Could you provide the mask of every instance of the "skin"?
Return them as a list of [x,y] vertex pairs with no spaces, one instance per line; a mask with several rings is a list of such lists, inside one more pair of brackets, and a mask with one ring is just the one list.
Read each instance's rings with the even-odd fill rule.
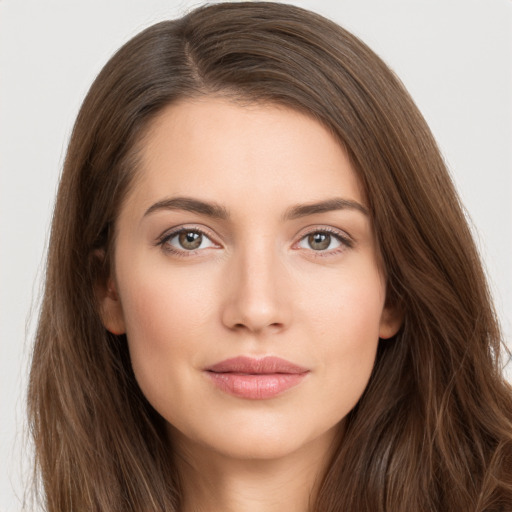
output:
[[[394,336],[400,325],[399,314],[385,307],[385,281],[363,191],[343,147],[320,123],[298,112],[273,105],[240,105],[223,98],[209,97],[169,105],[152,124],[143,141],[141,169],[119,212],[113,272],[101,297],[104,326],[114,333],[126,333],[134,372],[144,395],[168,423],[169,439],[178,454],[178,467],[184,483],[184,510],[260,511],[282,510],[283,501],[294,511],[306,510],[347,416],[364,391],[374,364],[378,339]],[[296,386],[270,399],[254,400],[233,396],[216,387],[203,369],[215,363],[240,355],[253,357],[278,356],[309,370],[305,378]],[[189,203],[165,208],[166,200],[189,198],[216,205],[225,218],[212,217],[207,211],[189,211]],[[174,229],[185,228],[194,238],[200,229],[203,241],[195,251],[182,246]],[[335,198],[346,201],[322,212],[298,211],[297,206],[322,202]],[[317,233],[317,241],[308,236]]]

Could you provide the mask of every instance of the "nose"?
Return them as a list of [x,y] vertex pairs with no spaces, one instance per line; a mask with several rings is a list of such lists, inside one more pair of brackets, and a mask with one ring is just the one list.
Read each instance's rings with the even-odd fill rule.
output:
[[291,299],[287,284],[286,269],[284,264],[273,249],[262,245],[259,250],[248,250],[234,257],[230,262],[225,290],[225,300],[223,304],[222,315],[223,324],[231,330],[244,331],[254,333],[277,332],[286,328],[290,320],[291,314]]

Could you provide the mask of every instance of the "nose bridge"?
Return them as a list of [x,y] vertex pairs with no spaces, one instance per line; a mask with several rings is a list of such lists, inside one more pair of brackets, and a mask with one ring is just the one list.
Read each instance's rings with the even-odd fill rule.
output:
[[276,283],[278,259],[272,241],[265,240],[252,250],[248,249],[243,251],[241,266],[241,286],[249,302],[270,304],[274,302],[276,289],[275,288]]
[[225,324],[232,328],[245,328],[253,332],[260,331],[270,326],[277,327],[282,327],[286,324],[288,315],[285,310],[285,302],[281,299],[285,293],[283,267],[275,241],[263,235],[256,236],[242,244],[234,254],[229,276],[229,295],[224,314]]

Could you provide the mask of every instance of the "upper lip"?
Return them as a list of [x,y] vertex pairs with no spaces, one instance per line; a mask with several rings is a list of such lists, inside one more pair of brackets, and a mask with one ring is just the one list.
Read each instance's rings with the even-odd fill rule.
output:
[[260,358],[253,358],[245,356],[238,356],[238,357],[227,359],[205,368],[206,371],[217,373],[232,373],[255,374],[299,374],[309,372],[307,368],[302,367],[282,358],[271,356]]

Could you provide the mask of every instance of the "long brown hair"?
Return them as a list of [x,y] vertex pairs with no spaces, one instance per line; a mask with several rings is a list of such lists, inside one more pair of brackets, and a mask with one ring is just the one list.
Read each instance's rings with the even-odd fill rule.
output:
[[30,423],[36,446],[36,467],[43,485],[41,495],[48,511],[170,511],[180,509],[180,485],[160,417],[143,397],[132,372],[125,337],[107,333],[99,318],[95,287],[105,278],[114,242],[112,232],[121,203],[137,169],[137,153],[144,133],[154,116],[165,106],[181,98],[218,93],[240,100],[281,104],[306,113],[328,127],[346,149],[365,189],[387,276],[387,302],[403,309],[403,329],[391,340],[381,340],[373,373],[363,396],[346,420],[346,431],[312,504],[314,511],[376,512],[493,511],[512,509],[512,395],[500,369],[500,333],[481,265],[462,209],[439,152],[426,123],[397,78],[373,52],[353,35],[318,15],[290,5],[248,2],[219,4],[200,8],[180,19],[159,23],[142,32],[119,50],[99,74],[86,97],[73,130],[59,188],[51,232],[45,290],[33,356],[28,399]]

